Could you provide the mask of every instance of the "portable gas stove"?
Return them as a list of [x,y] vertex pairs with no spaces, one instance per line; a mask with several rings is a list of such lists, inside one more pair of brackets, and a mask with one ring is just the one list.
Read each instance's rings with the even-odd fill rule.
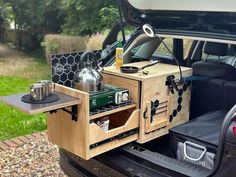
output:
[[101,109],[108,106],[115,106],[124,104],[130,102],[130,94],[129,90],[117,87],[110,85],[105,85],[102,91],[93,93],[90,93],[90,111],[94,111],[96,109]]

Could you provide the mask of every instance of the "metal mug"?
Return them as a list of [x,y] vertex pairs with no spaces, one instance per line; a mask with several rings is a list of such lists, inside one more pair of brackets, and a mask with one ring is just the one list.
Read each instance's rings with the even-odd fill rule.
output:
[[31,99],[35,101],[41,101],[45,99],[46,95],[45,93],[46,89],[45,85],[44,84],[36,83],[38,84],[34,84],[30,85],[30,91]]
[[42,80],[37,83],[44,84],[46,88],[45,91],[45,95],[48,96],[52,95],[53,92],[55,88],[55,84],[51,81],[49,80]]

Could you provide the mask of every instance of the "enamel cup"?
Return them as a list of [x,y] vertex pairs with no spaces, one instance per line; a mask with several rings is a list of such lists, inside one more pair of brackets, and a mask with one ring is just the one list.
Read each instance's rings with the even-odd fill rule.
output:
[[46,89],[45,88],[45,93],[46,97],[52,95],[53,91],[54,91],[55,85],[52,81],[48,80],[42,80],[37,83],[45,85]]
[[36,83],[38,84],[34,84],[30,85],[30,95],[32,100],[37,101],[41,101],[45,99],[46,95],[45,92],[46,94],[46,88],[44,84]]

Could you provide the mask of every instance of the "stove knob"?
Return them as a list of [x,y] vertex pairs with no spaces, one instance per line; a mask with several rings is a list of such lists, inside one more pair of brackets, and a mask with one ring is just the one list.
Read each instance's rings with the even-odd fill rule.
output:
[[119,102],[122,102],[122,93],[119,93]]
[[123,96],[123,101],[128,101],[129,100],[129,96],[128,93],[124,93]]
[[116,93],[116,102],[115,100],[116,104],[121,104],[122,102],[122,93],[118,92],[120,93]]

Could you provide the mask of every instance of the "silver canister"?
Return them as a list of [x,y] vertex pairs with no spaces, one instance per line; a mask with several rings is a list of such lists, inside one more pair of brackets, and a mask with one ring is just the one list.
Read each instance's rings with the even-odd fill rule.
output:
[[46,95],[45,93],[46,89],[45,85],[44,84],[36,83],[38,84],[34,84],[30,85],[30,91],[31,99],[35,101],[41,101],[45,99]]
[[44,84],[46,88],[45,89],[45,95],[48,96],[52,95],[53,92],[55,88],[55,85],[52,81],[48,80],[42,80],[37,83]]

